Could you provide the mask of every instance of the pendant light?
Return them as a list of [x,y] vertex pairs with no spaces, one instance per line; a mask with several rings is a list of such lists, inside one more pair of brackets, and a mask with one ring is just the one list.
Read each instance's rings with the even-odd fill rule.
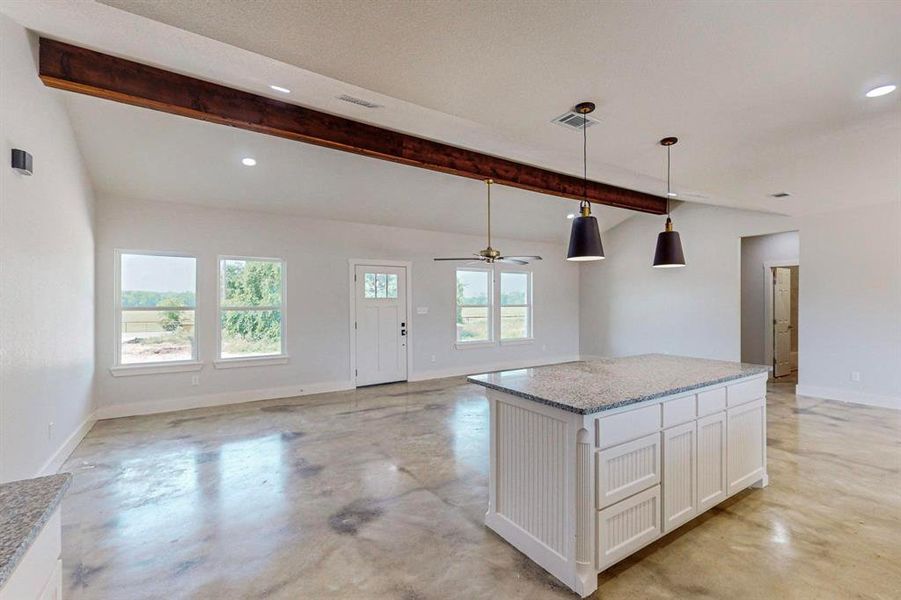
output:
[[679,140],[675,137],[665,137],[659,143],[667,148],[667,217],[664,231],[658,234],[653,266],[657,268],[673,268],[686,266],[679,233],[673,230],[670,215],[670,199],[673,195],[670,186],[670,148]]
[[594,111],[596,104],[589,102],[582,102],[575,106],[575,111],[583,115],[582,129],[583,133],[583,199],[580,203],[580,215],[573,218],[567,260],[572,261],[597,261],[605,258],[597,219],[591,215],[590,204],[587,197],[587,136],[586,131],[587,119],[586,115]]

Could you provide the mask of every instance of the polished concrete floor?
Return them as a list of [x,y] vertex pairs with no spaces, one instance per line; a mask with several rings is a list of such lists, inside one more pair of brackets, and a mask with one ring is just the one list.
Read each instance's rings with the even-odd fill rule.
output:
[[[64,587],[67,599],[299,599],[576,598],[571,593],[481,524],[487,501],[488,412],[483,390],[458,378],[167,414],[99,422],[64,466],[76,476],[63,508]],[[768,398],[769,488],[745,491],[601,575],[597,599],[670,598],[901,598],[901,412],[795,397],[792,385],[775,383]]]

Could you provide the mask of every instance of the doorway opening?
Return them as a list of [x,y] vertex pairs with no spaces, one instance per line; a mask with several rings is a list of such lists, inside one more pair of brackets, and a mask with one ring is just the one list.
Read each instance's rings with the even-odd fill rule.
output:
[[797,231],[741,238],[741,358],[743,362],[767,365],[771,368],[771,380],[780,383],[797,383],[799,366],[799,306],[800,284],[799,237]]

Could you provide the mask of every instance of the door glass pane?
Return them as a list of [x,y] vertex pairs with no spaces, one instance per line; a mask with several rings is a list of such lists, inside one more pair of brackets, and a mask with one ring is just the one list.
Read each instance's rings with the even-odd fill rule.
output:
[[276,261],[232,260],[221,260],[222,278],[222,307],[281,306],[282,293],[281,288],[281,263]]
[[376,274],[376,298],[386,298],[387,279],[387,275],[383,273],[378,273],[380,274]]
[[529,274],[516,272],[501,272],[501,306],[508,305],[523,305],[528,304],[528,288]]
[[501,339],[516,339],[529,337],[530,333],[528,329],[529,323],[528,315],[529,307],[506,307],[502,306],[500,310],[501,312]]
[[364,273],[364,298],[370,299],[371,298],[376,298],[376,273]]
[[457,337],[458,341],[487,341],[489,337],[488,322],[489,324],[489,311],[488,307],[458,306],[457,333]]
[[276,355],[281,353],[281,325],[280,321],[281,311],[275,310],[246,310],[242,311],[228,310],[222,310],[220,328],[221,342],[221,357],[226,358]]
[[195,336],[195,310],[130,310],[124,309],[121,314],[121,364],[129,364],[191,360],[194,355],[193,349]]
[[397,298],[398,296],[397,286],[398,282],[398,276],[395,274],[389,274],[387,281],[387,298]]

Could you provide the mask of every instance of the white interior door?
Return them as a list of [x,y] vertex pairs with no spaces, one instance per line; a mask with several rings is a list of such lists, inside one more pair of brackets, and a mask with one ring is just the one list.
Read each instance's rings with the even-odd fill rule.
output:
[[791,269],[784,267],[775,267],[774,272],[774,289],[773,298],[774,328],[773,332],[774,346],[774,377],[780,377],[791,373]]
[[407,380],[407,348],[406,267],[355,265],[355,329],[356,385],[361,386]]

